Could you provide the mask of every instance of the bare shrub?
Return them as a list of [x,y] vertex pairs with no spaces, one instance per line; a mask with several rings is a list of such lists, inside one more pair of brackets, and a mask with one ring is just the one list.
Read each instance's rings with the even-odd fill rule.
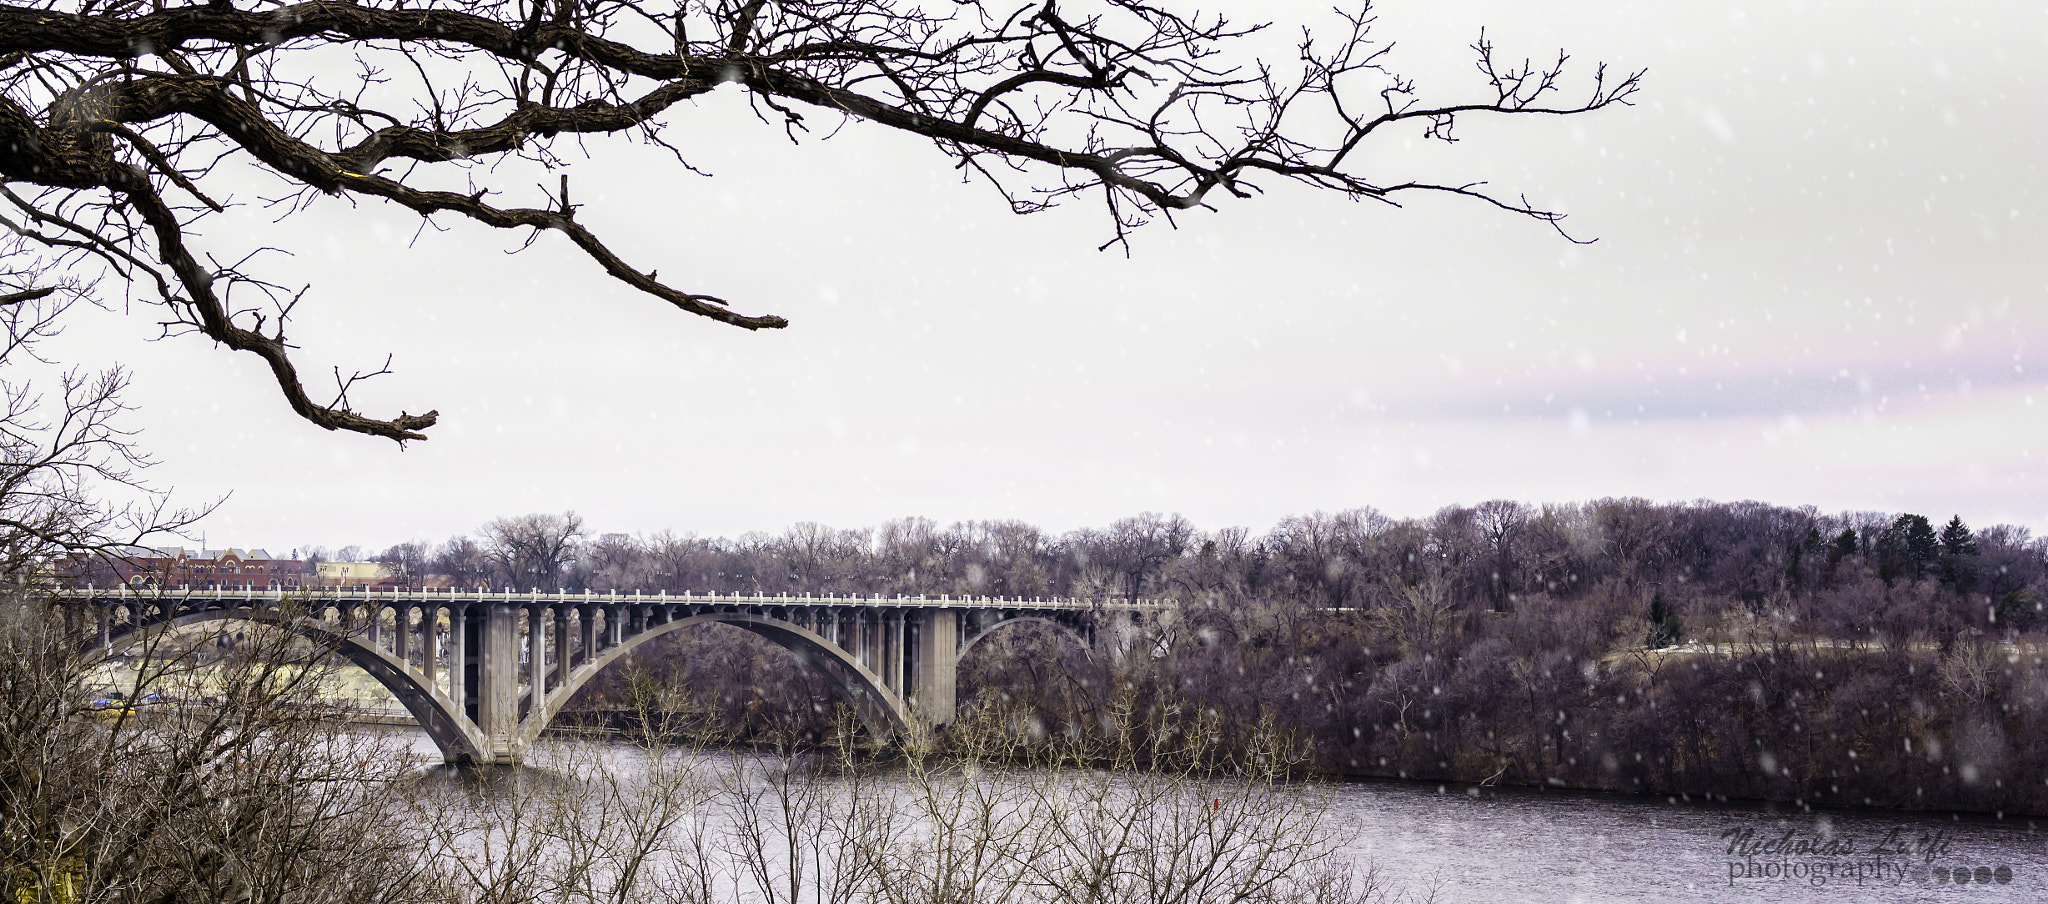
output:
[[[134,678],[124,689],[127,703],[95,711],[87,697],[94,666],[60,618],[35,598],[12,594],[0,630],[0,801],[0,867],[15,901],[393,902],[419,900],[426,860],[400,824],[401,801],[384,790],[390,781],[413,770],[417,762],[388,739],[354,731],[317,697],[336,641],[310,642],[286,630],[251,625],[244,633],[243,655],[212,667],[202,683],[195,657],[166,632],[143,634],[135,646]],[[209,701],[171,698],[172,692],[202,686],[210,688]]]

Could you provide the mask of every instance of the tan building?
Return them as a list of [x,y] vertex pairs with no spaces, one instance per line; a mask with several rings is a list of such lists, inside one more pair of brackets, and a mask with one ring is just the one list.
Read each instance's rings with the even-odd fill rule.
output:
[[318,562],[309,582],[313,586],[332,587],[375,585],[389,582],[383,565],[370,562]]

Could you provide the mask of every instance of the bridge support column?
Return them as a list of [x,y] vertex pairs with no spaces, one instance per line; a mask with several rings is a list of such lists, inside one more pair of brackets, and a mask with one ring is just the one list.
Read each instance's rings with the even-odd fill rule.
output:
[[[557,688],[566,687],[570,670],[571,648],[569,623],[570,607],[562,606],[554,609],[554,637],[553,676],[550,681],[550,686]],[[545,695],[538,695],[534,698],[536,710],[540,707]]]
[[528,647],[528,683],[532,701],[536,708],[545,696],[549,673],[547,666],[547,636],[549,622],[547,609],[536,607],[525,611]]
[[953,720],[956,700],[956,674],[959,645],[959,611],[951,609],[915,609],[916,628],[915,649],[913,653],[913,713],[920,722],[928,726],[943,725]]
[[517,620],[524,610],[515,604],[489,603],[480,621],[481,649],[471,654],[476,660],[481,681],[476,691],[477,725],[489,742],[492,762],[515,763],[521,758],[524,750],[518,750],[519,700],[518,674],[520,643],[517,634]]
[[450,626],[449,639],[449,695],[459,714],[479,725],[476,697],[476,690],[480,685],[474,658],[480,639],[469,604],[456,604],[449,607]]
[[437,673],[439,652],[438,633],[439,609],[437,605],[430,604],[420,607],[421,655],[421,672],[429,689],[438,689]]
[[873,663],[868,654],[867,642],[869,638],[867,619],[868,610],[864,608],[856,608],[851,611],[853,626],[849,651],[856,663],[871,669]]
[[597,637],[595,629],[595,618],[598,606],[584,606],[579,608],[577,615],[581,647],[579,663],[587,663],[594,659],[597,654]]
[[887,689],[900,696],[903,692],[903,652],[904,630],[903,616],[900,611],[892,610],[883,613],[883,664],[882,673]]
[[411,602],[402,602],[394,606],[395,624],[393,639],[393,657],[410,666],[410,637],[412,629],[412,614],[415,607]]

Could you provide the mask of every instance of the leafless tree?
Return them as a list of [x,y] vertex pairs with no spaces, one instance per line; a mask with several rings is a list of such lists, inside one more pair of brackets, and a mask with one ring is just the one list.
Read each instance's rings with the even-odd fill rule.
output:
[[1477,525],[1487,550],[1486,575],[1487,594],[1495,611],[1508,608],[1519,568],[1518,545],[1531,513],[1528,507],[1512,500],[1496,499],[1481,503],[1474,508]]
[[[1215,717],[1175,708],[1141,716],[1127,693],[1084,733],[1046,738],[1017,733],[1016,712],[995,705],[970,712],[943,739],[915,736],[895,758],[877,759],[857,744],[805,748],[778,742],[720,754],[672,748],[659,731],[636,733],[630,745],[560,744],[539,752],[542,767],[462,796],[457,787],[427,798],[418,818],[446,870],[449,898],[468,901],[734,901],[743,904],[905,904],[997,900],[1046,904],[1154,901],[1163,904],[1350,904],[1385,899],[1388,889],[1338,851],[1343,832],[1328,808],[1330,788],[1298,774],[1304,752],[1269,720],[1250,732],[1256,740],[1236,757],[1217,748]],[[696,723],[704,713],[679,694],[680,721]],[[842,709],[837,735],[850,738],[854,721]]]
[[581,549],[577,564],[580,584],[589,589],[601,591],[633,587],[646,583],[650,571],[646,544],[627,534],[612,532],[602,534]]
[[[48,901],[398,902],[420,900],[428,860],[398,822],[404,796],[391,781],[415,767],[412,756],[337,720],[323,692],[340,633],[312,641],[290,631],[250,624],[238,656],[215,660],[196,655],[204,646],[168,632],[140,632],[122,652],[125,672],[105,673],[83,654],[78,636],[41,598],[10,591],[0,598],[0,807],[0,884],[11,900]],[[95,710],[89,702],[103,683],[117,682],[127,701]],[[316,615],[287,607],[272,614],[285,621]]]
[[436,547],[430,566],[434,573],[448,575],[456,588],[470,589],[477,587],[488,581],[490,564],[483,549],[474,539],[464,535],[457,535]]
[[1148,512],[1113,522],[1108,530],[1090,536],[1090,563],[1114,570],[1131,595],[1149,595],[1157,592],[1162,569],[1188,552],[1196,534],[1192,524],[1179,514],[1167,516]]
[[[33,0],[0,7],[0,181],[9,225],[61,269],[94,262],[161,307],[167,332],[192,333],[261,358],[293,411],[321,427],[418,440],[437,413],[365,416],[349,401],[351,387],[385,367],[338,377],[332,398],[316,400],[295,363],[286,326],[301,295],[256,270],[258,249],[210,250],[197,238],[205,220],[224,209],[222,163],[246,157],[285,186],[273,202],[288,214],[321,194],[392,202],[424,217],[567,238],[609,277],[682,311],[750,330],[784,327],[783,317],[738,313],[722,298],[660,278],[655,267],[624,260],[581,221],[567,182],[517,193],[489,177],[498,161],[516,156],[552,168],[567,149],[613,134],[663,145],[664,120],[725,83],[742,86],[764,122],[797,137],[820,121],[859,120],[927,139],[963,171],[990,183],[1017,212],[1039,211],[1070,195],[1096,195],[1107,205],[1113,245],[1146,220],[1289,180],[1352,198],[1388,202],[1431,194],[1457,195],[1557,226],[1563,215],[1473,180],[1440,182],[1401,173],[1376,159],[1376,147],[1417,137],[1451,142],[1468,117],[1583,113],[1630,102],[1641,80],[1597,66],[1567,93],[1567,55],[1548,63],[1513,60],[1482,33],[1473,45],[1479,76],[1473,91],[1437,96],[1395,71],[1366,5],[1325,35],[1304,34],[1287,66],[1247,57],[1240,46],[1262,27],[1129,1],[924,4],[892,0],[705,0],[678,4],[614,0],[466,0],[291,3],[255,10],[224,0],[176,7],[81,0]],[[353,63],[353,77],[321,68],[337,58]]]
[[404,587],[417,588],[427,573],[429,552],[426,544],[412,541],[392,545],[384,552],[375,557],[375,561],[383,568],[386,574]]
[[866,555],[871,545],[868,532],[859,530],[836,530],[815,522],[801,522],[786,529],[771,545],[793,590],[843,592],[856,589],[869,590],[858,578],[864,569]]
[[[704,841],[705,826],[698,815],[715,797],[717,786],[702,755],[678,751],[663,740],[672,723],[650,717],[626,745],[568,742],[541,745],[526,768],[474,775],[434,784],[411,799],[416,836],[438,866],[435,875],[437,897],[462,904],[547,901],[574,904],[605,902],[682,902],[710,904],[713,877],[697,871],[703,859],[674,855]],[[671,717],[684,717],[683,709],[661,710]]]
[[723,585],[716,582],[716,555],[711,541],[701,540],[693,536],[678,536],[669,531],[660,531],[649,537],[646,545],[651,571],[648,589],[675,592],[690,589],[706,589]]
[[117,366],[92,375],[76,369],[58,369],[41,356],[39,345],[57,333],[66,310],[82,300],[87,288],[70,279],[48,280],[48,275],[20,268],[22,239],[0,237],[0,576],[22,581],[35,571],[61,566],[63,572],[89,577],[105,571],[94,566],[123,547],[180,530],[206,512],[172,508],[167,494],[149,485],[141,474],[152,462],[119,421],[127,407],[120,399],[129,377]]
[[895,592],[920,592],[921,580],[930,581],[936,571],[943,571],[945,564],[943,556],[945,544],[936,525],[930,518],[908,517],[885,522],[877,530],[874,537],[874,565],[889,584],[886,589]]
[[564,568],[572,561],[576,545],[583,535],[582,518],[571,511],[560,515],[538,513],[494,519],[482,528],[484,553],[509,587],[552,590],[560,589]]

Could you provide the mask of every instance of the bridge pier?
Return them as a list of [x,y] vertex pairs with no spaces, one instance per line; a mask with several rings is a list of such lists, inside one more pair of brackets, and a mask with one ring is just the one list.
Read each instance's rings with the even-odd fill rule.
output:
[[475,721],[488,745],[487,752],[495,762],[514,762],[524,751],[515,749],[518,722],[519,680],[521,643],[517,634],[519,607],[498,603],[487,603],[476,625],[480,649],[473,653],[480,681],[475,693]]
[[950,723],[955,716],[956,696],[956,672],[959,650],[959,611],[950,609],[919,609],[915,618],[911,711],[921,723],[934,727]]

